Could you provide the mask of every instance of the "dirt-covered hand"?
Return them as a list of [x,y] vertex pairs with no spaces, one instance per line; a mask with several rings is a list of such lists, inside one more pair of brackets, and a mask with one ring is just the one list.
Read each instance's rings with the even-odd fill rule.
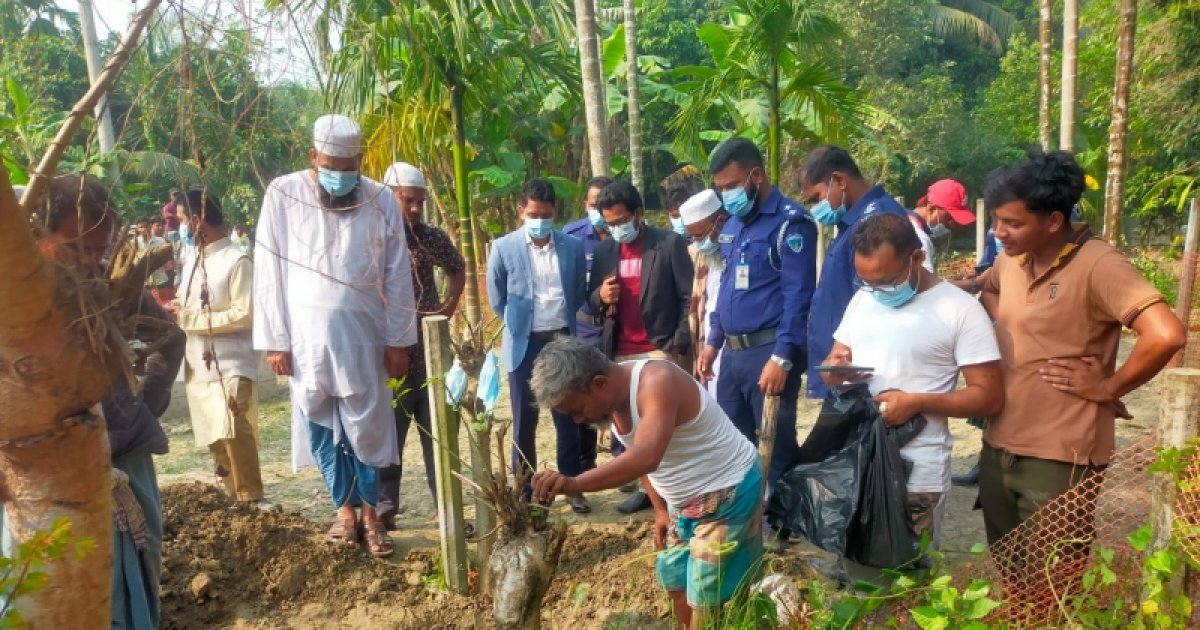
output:
[[670,520],[669,516],[666,510],[656,508],[654,516],[654,548],[657,550],[662,550],[666,548],[666,541]]
[[531,481],[532,491],[532,498],[537,502],[548,505],[560,494],[575,494],[574,487],[574,480],[556,471],[548,470],[543,470],[536,473]]
[[284,351],[269,351],[267,354],[267,362],[273,373],[279,376],[293,376],[293,371],[291,357],[291,353]]
[[760,375],[759,386],[764,395],[769,396],[777,396],[782,393],[787,381],[788,371],[773,361],[768,360],[763,369]]

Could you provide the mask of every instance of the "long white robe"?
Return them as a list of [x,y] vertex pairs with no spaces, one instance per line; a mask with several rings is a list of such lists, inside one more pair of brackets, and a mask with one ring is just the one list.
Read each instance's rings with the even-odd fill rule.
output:
[[350,210],[330,210],[320,207],[317,185],[307,170],[277,178],[267,189],[256,232],[255,255],[254,347],[264,351],[292,352],[292,436],[294,469],[314,464],[305,419],[333,430],[338,441],[344,434],[361,462],[380,467],[399,463],[396,433],[383,359],[385,347],[405,347],[417,344],[416,313],[409,256],[400,211],[389,189],[364,177],[359,184],[360,206]]

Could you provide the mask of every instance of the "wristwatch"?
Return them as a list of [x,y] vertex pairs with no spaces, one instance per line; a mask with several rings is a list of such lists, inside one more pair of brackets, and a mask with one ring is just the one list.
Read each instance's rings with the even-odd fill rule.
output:
[[779,366],[785,371],[790,371],[793,367],[793,362],[786,358],[776,355],[771,355],[770,360]]

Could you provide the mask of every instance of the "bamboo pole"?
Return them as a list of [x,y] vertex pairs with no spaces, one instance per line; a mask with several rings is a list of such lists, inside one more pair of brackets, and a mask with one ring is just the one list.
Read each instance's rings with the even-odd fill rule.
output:
[[[1200,414],[1195,413],[1200,407],[1200,369],[1178,368],[1164,371],[1161,391],[1162,405],[1158,428],[1159,447],[1166,449],[1175,448],[1181,449],[1194,444],[1200,433]],[[1175,525],[1180,487],[1175,474],[1159,474],[1154,476],[1151,510],[1151,523],[1154,535],[1152,546],[1154,550],[1167,548],[1171,544]],[[1174,596],[1195,581],[1187,578],[1190,569],[1185,567],[1168,586]],[[1199,593],[1188,593],[1194,599]]]
[[[458,415],[446,401],[446,386],[443,378],[434,378],[429,381],[428,392],[433,420],[433,432],[436,445],[435,458],[437,503],[440,516],[439,531],[444,574],[449,590],[461,594],[468,593],[467,566],[462,491],[460,478],[461,466],[458,449]],[[449,319],[441,314],[422,319],[425,344],[425,356],[429,374],[439,376],[445,375],[451,367],[453,359],[450,343]]]
[[775,441],[777,429],[777,420],[780,402],[780,396],[767,396],[764,401],[763,414],[759,431],[759,442],[758,447],[764,487],[767,483]]
[[975,241],[976,261],[982,260],[986,244],[986,236],[987,226],[985,204],[984,200],[981,198],[976,200],[975,209],[975,214],[976,218],[975,225]]
[[32,214],[34,205],[55,171],[62,156],[87,116],[92,114],[100,100],[109,92],[128,62],[144,29],[157,10],[162,0],[147,0],[146,4],[135,16],[125,33],[117,49],[109,59],[103,70],[82,99],[78,101],[64,122],[41,161],[33,172],[21,201],[22,211],[27,215]]
[[[1192,310],[1195,306],[1196,297],[1195,292],[1197,275],[1200,274],[1200,216],[1200,198],[1193,198],[1191,202],[1178,288],[1177,293],[1176,314],[1187,330],[1190,344],[1200,342],[1193,336],[1190,323],[1193,316]],[[1168,367],[1181,367],[1187,355],[1200,357],[1200,352],[1185,345],[1172,359]],[[1185,367],[1200,367],[1200,365],[1188,365]]]

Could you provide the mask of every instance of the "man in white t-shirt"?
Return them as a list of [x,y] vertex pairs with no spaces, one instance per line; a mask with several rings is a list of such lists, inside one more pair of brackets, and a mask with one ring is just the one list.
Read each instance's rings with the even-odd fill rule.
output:
[[[835,343],[825,363],[836,365],[853,365],[874,368],[873,373],[823,373],[823,378],[831,387],[848,381],[868,380],[885,422],[896,427],[921,414],[927,419],[927,427],[901,450],[902,456],[913,464],[907,483],[909,516],[918,534],[928,532],[936,545],[947,492],[951,485],[950,463],[952,444],[947,417],[989,416],[1000,412],[1004,398],[998,347],[990,319],[980,304],[968,294],[935,276],[922,266],[924,254],[910,224],[903,216],[883,214],[865,219],[854,235],[855,266],[860,289],[851,301],[834,336]],[[965,388],[956,388],[960,371],[965,379]]]

